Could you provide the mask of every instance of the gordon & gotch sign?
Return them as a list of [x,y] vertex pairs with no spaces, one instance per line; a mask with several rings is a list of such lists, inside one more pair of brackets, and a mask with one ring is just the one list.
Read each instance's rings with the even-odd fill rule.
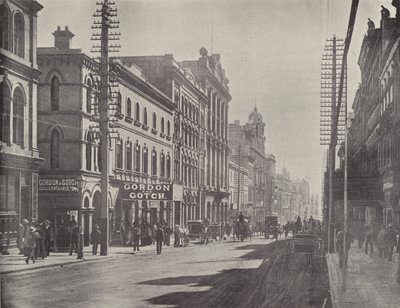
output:
[[122,197],[125,200],[173,200],[173,184],[155,184],[131,183],[127,183],[122,185],[122,191],[121,189]]

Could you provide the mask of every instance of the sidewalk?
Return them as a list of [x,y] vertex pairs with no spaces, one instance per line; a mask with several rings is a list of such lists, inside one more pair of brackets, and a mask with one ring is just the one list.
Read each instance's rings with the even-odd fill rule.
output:
[[333,307],[343,308],[352,307],[350,308],[367,307],[375,308],[378,307],[391,307],[396,308],[400,307],[400,284],[396,282],[396,274],[398,263],[398,254],[394,253],[392,263],[385,258],[380,258],[376,250],[373,255],[363,253],[365,249],[359,249],[356,244],[353,244],[349,252],[349,256],[346,271],[339,268],[339,259],[337,253],[327,255],[332,303]]
[[[38,258],[34,265],[30,259],[29,265],[25,263],[25,257],[23,255],[19,255],[19,249],[9,249],[10,255],[0,255],[0,274],[24,271],[49,267],[56,266],[62,266],[64,265],[91,261],[102,260],[114,257],[121,254],[126,254],[139,255],[151,251],[156,253],[156,249],[155,245],[150,245],[141,247],[139,252],[133,252],[133,247],[109,246],[108,256],[92,255],[91,246],[84,248],[84,259],[77,259],[77,255],[75,252],[71,257],[68,252],[51,252],[49,257],[45,259]],[[173,246],[163,246],[163,249],[173,248]]]

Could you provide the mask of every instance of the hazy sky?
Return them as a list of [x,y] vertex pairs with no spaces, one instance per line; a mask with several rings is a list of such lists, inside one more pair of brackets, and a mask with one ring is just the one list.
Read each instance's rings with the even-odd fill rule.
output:
[[[266,151],[276,156],[278,171],[285,165],[293,178],[309,176],[314,192],[320,193],[322,155],[323,147],[319,145],[319,114],[320,68],[322,53],[326,37],[335,34],[339,37],[345,37],[350,9],[351,0],[157,0],[115,0],[119,13],[121,37],[121,55],[152,55],[173,54],[177,61],[199,58],[199,48],[204,46],[211,52],[220,54],[222,64],[230,81],[232,100],[229,107],[229,122],[238,119],[244,124],[256,104],[266,123],[267,144]],[[38,46],[53,46],[52,32],[59,26],[68,26],[75,35],[72,46],[88,52],[91,46],[92,23],[96,0],[38,0],[45,8],[39,13],[38,30]],[[348,100],[350,107],[359,81],[358,56],[362,40],[367,28],[367,17],[371,18],[379,28],[381,3],[390,9],[393,17],[396,13],[388,0],[361,0],[357,17],[348,61],[349,69],[349,81]]]

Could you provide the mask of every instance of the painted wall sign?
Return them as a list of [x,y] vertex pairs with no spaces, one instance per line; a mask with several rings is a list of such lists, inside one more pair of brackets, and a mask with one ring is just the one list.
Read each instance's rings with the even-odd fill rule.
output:
[[153,184],[131,183],[127,183],[122,185],[121,189],[122,197],[125,200],[173,200],[173,188],[172,184]]
[[76,179],[70,178],[39,178],[39,191],[42,192],[77,192],[78,190],[78,183]]

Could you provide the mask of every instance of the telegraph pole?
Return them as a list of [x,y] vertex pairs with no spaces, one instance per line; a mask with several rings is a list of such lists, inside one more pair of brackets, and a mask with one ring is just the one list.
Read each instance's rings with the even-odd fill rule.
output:
[[240,186],[241,164],[241,146],[239,143],[238,156],[238,187],[237,198],[238,202],[237,207],[237,216],[239,216],[240,212]]
[[111,33],[109,30],[113,28],[118,28],[119,21],[113,20],[113,17],[117,16],[116,9],[111,7],[116,3],[106,0],[95,3],[102,8],[97,10],[93,16],[99,19],[94,21],[92,28],[100,30],[100,33],[93,34],[92,40],[100,41],[100,45],[93,46],[92,52],[100,52],[99,73],[99,103],[98,107],[99,113],[100,143],[101,165],[101,179],[100,183],[101,189],[101,219],[100,223],[101,235],[101,244],[100,255],[107,255],[110,238],[109,221],[109,206],[108,202],[109,180],[109,142],[110,138],[109,115],[109,99],[111,96],[109,92],[110,82],[110,63],[109,52],[117,51],[118,46],[109,44],[109,40],[117,40],[120,33]]

